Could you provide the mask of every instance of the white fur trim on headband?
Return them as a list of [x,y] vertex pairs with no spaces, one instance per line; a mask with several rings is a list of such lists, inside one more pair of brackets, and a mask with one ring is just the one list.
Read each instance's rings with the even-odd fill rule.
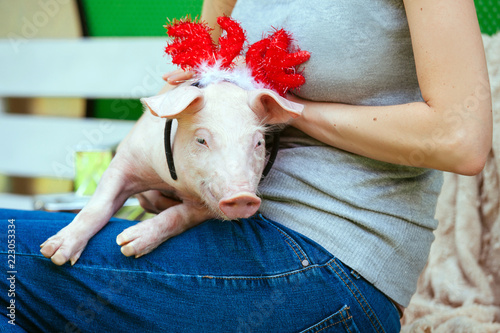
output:
[[245,90],[251,90],[263,88],[265,86],[255,81],[251,74],[251,70],[246,67],[237,67],[230,69],[222,69],[218,61],[215,65],[211,66],[204,64],[200,65],[196,70],[199,81],[198,81],[201,86],[206,86],[212,83],[215,83],[225,81],[233,83]]

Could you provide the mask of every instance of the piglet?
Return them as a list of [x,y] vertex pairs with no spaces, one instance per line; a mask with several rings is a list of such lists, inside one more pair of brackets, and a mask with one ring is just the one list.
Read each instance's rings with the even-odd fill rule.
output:
[[[120,145],[114,157],[89,202],[71,223],[41,245],[41,253],[58,266],[70,261],[72,265],[78,260],[89,240],[100,230],[131,195],[152,189],[161,191],[169,196],[178,198],[182,203],[169,208],[154,217],[130,227],[117,236],[117,242],[125,256],[139,257],[152,251],[166,240],[210,218],[228,220],[251,217],[260,207],[260,200],[255,194],[266,161],[265,136],[266,124],[282,124],[300,115],[303,107],[287,100],[272,90],[264,89],[245,90],[232,83],[223,81],[200,87],[185,83],[164,94],[143,99],[147,111]],[[172,152],[178,179],[172,179],[165,157],[164,136],[165,119],[176,119],[177,127],[172,130]]]
[[[265,156],[265,124],[283,124],[301,114],[303,106],[284,99],[286,92],[303,84],[305,80],[295,67],[309,59],[309,53],[290,46],[293,38],[284,30],[279,30],[248,48],[245,59],[245,68],[239,68],[234,60],[243,50],[246,35],[239,23],[224,15],[216,20],[226,33],[220,36],[218,46],[211,40],[210,29],[206,23],[177,19],[167,26],[169,36],[173,38],[164,50],[182,70],[193,70],[200,75],[196,84],[185,83],[166,93],[142,100],[148,110],[120,145],[116,155],[103,175],[94,195],[72,222],[41,245],[41,253],[59,266],[69,261],[73,264],[78,260],[87,243],[107,222],[131,195],[149,190],[158,190],[170,197],[178,198],[182,203],[168,208],[153,218],[139,223],[125,230],[116,237],[124,255],[139,257],[150,252],[166,240],[207,219],[214,218],[225,220],[251,217],[259,209],[260,200],[255,193],[264,168]],[[174,140],[163,140],[166,122],[164,118],[177,120],[177,127],[169,134]],[[174,162],[168,157],[169,164],[175,164],[176,174],[167,167],[166,157],[171,155]]]

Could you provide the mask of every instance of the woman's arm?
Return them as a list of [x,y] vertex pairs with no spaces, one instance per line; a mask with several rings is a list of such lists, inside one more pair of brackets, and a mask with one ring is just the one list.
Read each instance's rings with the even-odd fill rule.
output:
[[380,107],[347,105],[331,103],[321,103],[299,100],[306,105],[302,116],[291,124],[313,137],[330,145],[371,158],[393,163],[438,169],[473,176],[481,171],[491,147],[492,131],[491,96],[483,46],[473,0],[404,0],[413,47],[419,84],[425,102]]
[[218,28],[217,22],[217,18],[223,15],[230,16],[235,5],[237,0],[204,0],[202,9],[202,13],[201,17],[203,21],[207,22],[210,27],[214,28],[212,35],[212,37],[216,42],[221,34],[221,29]]

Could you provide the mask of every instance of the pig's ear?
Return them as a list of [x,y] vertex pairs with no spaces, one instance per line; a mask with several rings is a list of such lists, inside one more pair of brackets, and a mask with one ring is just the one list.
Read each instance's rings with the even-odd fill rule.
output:
[[[199,88],[192,86],[179,86],[165,93],[155,96],[145,98],[141,98],[141,102],[146,106],[147,106],[153,115],[163,118],[176,118],[180,114],[188,109],[189,107],[199,103],[201,105],[203,102],[203,93]],[[198,111],[200,109],[192,110],[190,111]]]
[[288,100],[272,90],[266,89],[258,89],[256,90],[252,90],[248,92],[250,106],[258,116],[264,119],[267,124],[285,123],[292,119],[300,116],[304,107],[303,105]]

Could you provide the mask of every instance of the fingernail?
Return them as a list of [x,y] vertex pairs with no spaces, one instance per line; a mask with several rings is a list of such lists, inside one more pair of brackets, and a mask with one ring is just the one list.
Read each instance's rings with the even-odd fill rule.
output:
[[185,82],[184,80],[177,80],[173,78],[172,79],[171,77],[167,79],[167,82],[173,84],[177,84]]

